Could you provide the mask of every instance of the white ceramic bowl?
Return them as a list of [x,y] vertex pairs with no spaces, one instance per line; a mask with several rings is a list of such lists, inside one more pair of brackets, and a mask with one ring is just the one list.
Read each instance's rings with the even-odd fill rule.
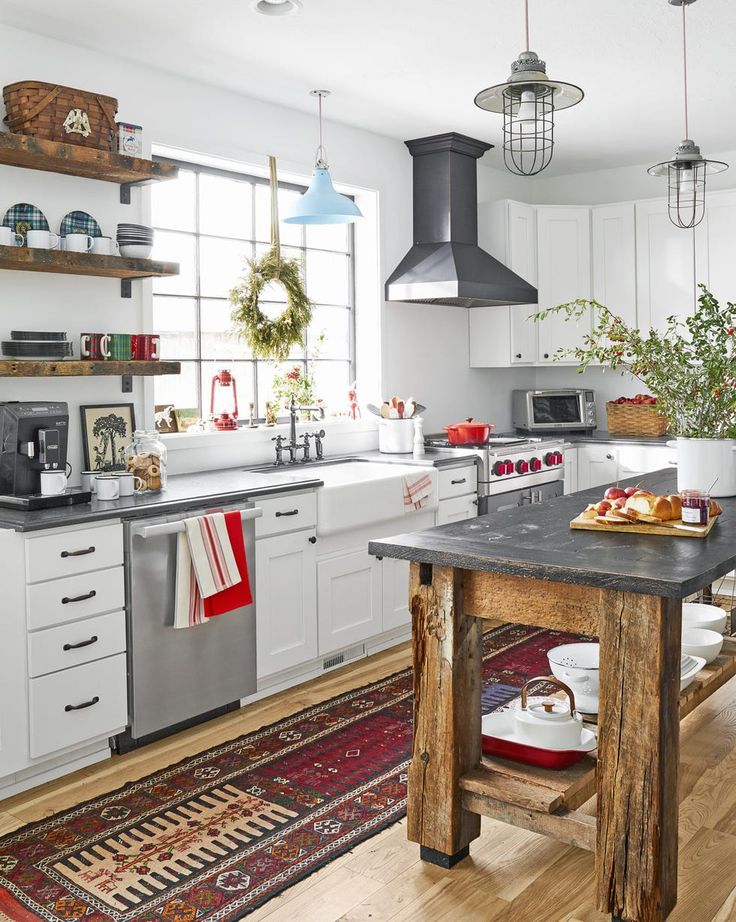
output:
[[712,662],[719,654],[723,645],[723,636],[715,631],[704,629],[683,626],[682,635],[682,652],[694,657],[703,657],[707,663]]
[[725,628],[727,617],[726,612],[717,606],[700,603],[683,603],[682,610],[683,628],[696,628],[714,631],[721,634]]
[[122,256],[134,258],[148,258],[152,251],[152,246],[149,246],[137,244],[124,244],[119,246],[119,251]]
[[576,643],[559,646],[549,651],[547,655],[551,670],[555,677],[569,686],[575,695],[576,707],[585,713],[598,714],[599,672],[599,659],[600,645],[596,643]]

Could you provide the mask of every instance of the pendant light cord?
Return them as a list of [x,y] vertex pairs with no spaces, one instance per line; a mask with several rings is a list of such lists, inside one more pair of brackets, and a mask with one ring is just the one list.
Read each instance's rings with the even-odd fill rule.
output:
[[526,47],[526,51],[530,51],[529,25],[529,17],[528,0],[524,0],[525,12],[525,29]]
[[685,129],[685,139],[690,138],[689,131],[688,93],[687,47],[686,22],[686,11],[687,3],[682,2],[682,21],[683,43],[683,66],[684,88],[684,107]]
[[322,169],[327,168],[327,157],[324,145],[323,126],[323,94],[321,91],[318,95],[319,127],[319,143],[316,160],[316,167]]

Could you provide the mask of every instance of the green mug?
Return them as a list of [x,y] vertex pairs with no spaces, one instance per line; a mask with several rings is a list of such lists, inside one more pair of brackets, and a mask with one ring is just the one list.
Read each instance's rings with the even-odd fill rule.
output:
[[129,361],[132,357],[132,338],[131,334],[115,333],[109,334],[109,356],[110,360],[121,361]]

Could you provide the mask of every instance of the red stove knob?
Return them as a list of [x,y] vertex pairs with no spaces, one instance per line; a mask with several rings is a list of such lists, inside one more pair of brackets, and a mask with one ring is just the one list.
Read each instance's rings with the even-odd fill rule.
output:
[[530,459],[529,463],[532,472],[539,472],[542,467],[542,462],[538,457],[534,457]]
[[521,460],[516,463],[516,472],[519,474],[527,474],[529,471],[529,463],[525,460]]
[[506,465],[504,461],[498,461],[493,465],[492,473],[496,476],[501,476],[505,475],[506,471]]
[[556,462],[558,465],[563,464],[564,460],[564,456],[562,452],[557,452],[556,458]]
[[544,462],[546,466],[553,466],[559,463],[558,458],[558,452],[548,452],[544,458]]
[[510,460],[506,459],[504,463],[505,467],[505,473],[508,475],[514,473],[514,463]]

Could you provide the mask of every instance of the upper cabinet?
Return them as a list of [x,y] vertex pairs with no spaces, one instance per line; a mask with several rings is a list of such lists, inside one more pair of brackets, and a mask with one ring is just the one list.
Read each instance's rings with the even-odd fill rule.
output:
[[[591,294],[590,208],[586,207],[572,207],[542,206],[537,209],[537,233],[539,309],[545,309],[577,299],[589,299]],[[591,331],[591,317],[587,314],[578,320],[566,320],[564,316],[552,315],[538,325],[539,348],[538,362],[545,364],[554,362],[557,349],[569,349],[581,344],[585,334]]]
[[636,327],[637,320],[636,259],[636,216],[634,202],[592,207],[593,298],[623,318],[626,323]]
[[696,231],[700,235],[699,260],[696,266],[696,283],[704,283],[721,302],[736,301],[736,191],[707,193],[705,219]]

